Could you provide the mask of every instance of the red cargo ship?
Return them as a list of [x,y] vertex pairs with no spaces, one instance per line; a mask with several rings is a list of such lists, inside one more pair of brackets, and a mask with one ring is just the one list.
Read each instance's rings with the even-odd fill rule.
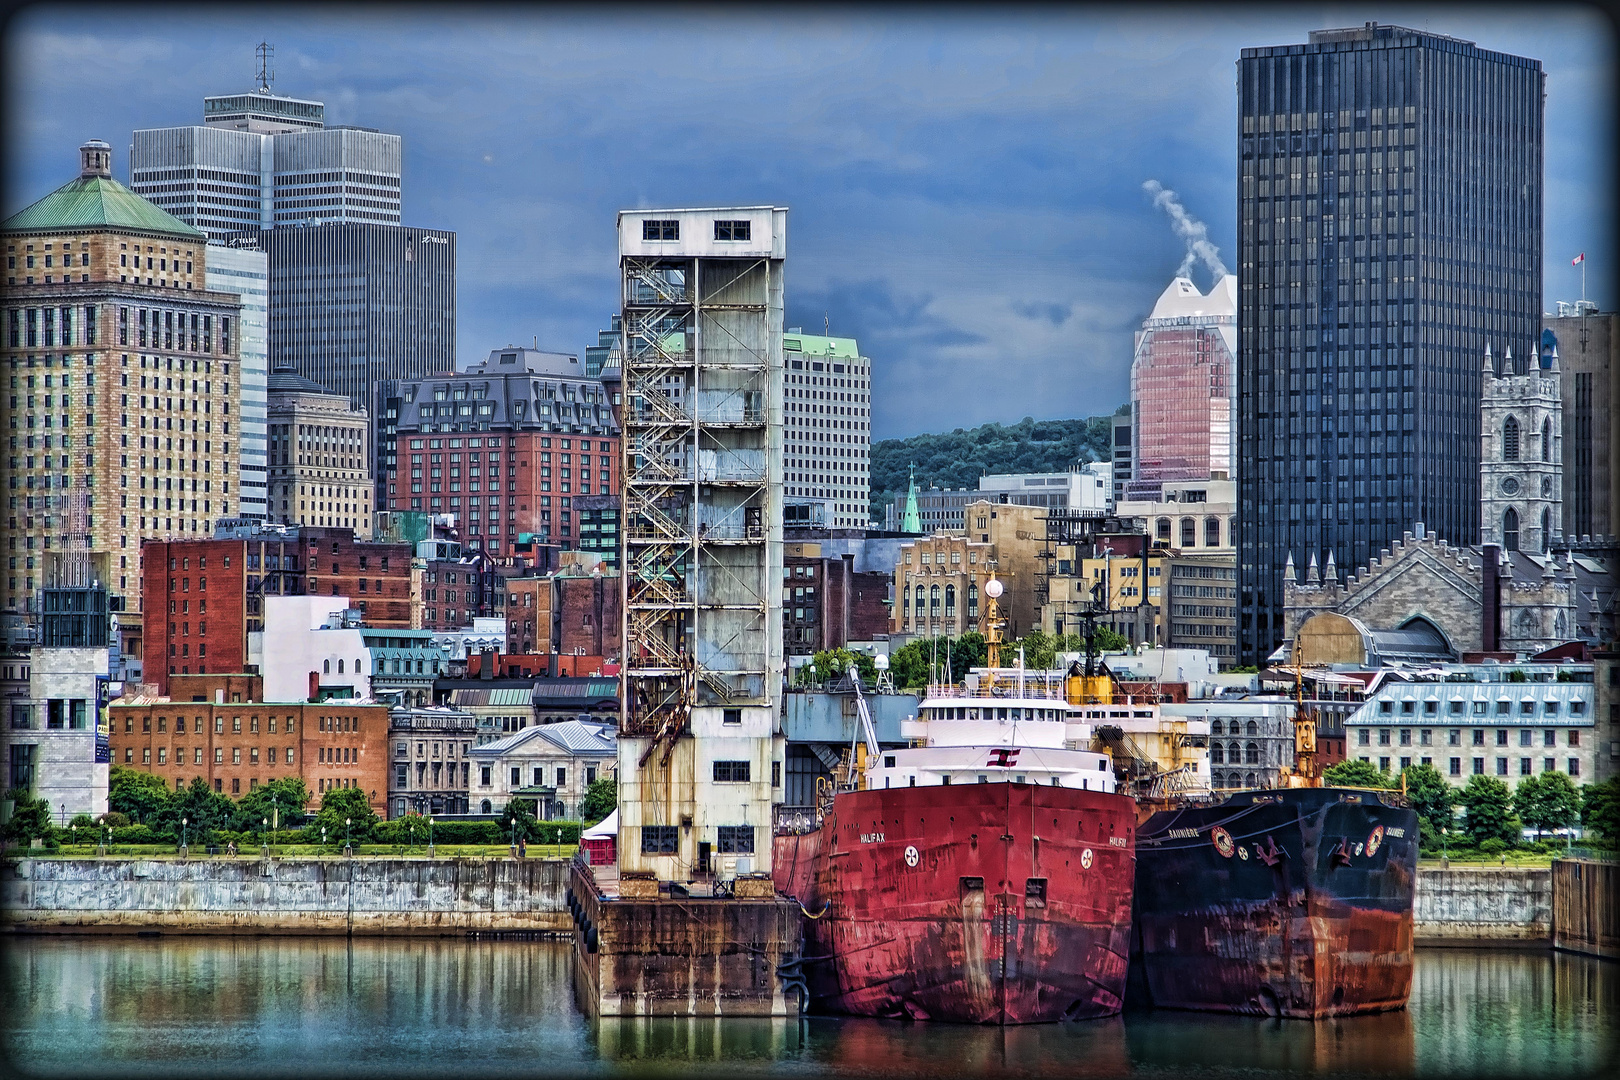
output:
[[880,752],[862,699],[866,760],[853,762],[857,786],[825,798],[813,828],[775,837],[774,862],[777,889],[799,900],[807,911],[805,972],[812,1002],[821,1008],[854,1015],[1006,1024],[1102,1017],[1120,1012],[1127,969],[1134,868],[1134,801],[1117,793],[1110,755],[1088,750],[1092,731],[1065,697],[1063,679],[992,669],[969,688],[933,687],[902,732],[920,746]]

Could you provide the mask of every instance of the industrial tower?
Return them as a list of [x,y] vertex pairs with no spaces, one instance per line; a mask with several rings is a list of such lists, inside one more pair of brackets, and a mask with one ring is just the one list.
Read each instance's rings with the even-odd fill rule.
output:
[[772,803],[779,800],[783,744],[779,718],[782,681],[783,275],[787,210],[776,206],[747,208],[620,211],[618,223],[622,291],[623,437],[621,564],[624,688],[619,743],[619,864],[621,872],[650,871],[668,882],[770,870]]

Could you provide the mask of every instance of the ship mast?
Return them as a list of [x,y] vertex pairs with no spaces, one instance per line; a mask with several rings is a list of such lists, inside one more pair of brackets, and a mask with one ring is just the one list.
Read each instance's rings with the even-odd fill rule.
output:
[[1293,647],[1294,670],[1296,681],[1296,705],[1294,717],[1296,763],[1290,778],[1290,787],[1322,787],[1322,780],[1318,769],[1316,742],[1316,719],[1314,713],[1307,711],[1304,704],[1302,671],[1303,655],[1303,638],[1297,635]]
[[1004,588],[1000,581],[992,577],[984,585],[984,593],[986,600],[985,614],[982,625],[987,647],[987,663],[990,681],[994,681],[996,670],[1000,665],[1001,628],[1003,624],[1000,615],[997,599],[1002,595]]

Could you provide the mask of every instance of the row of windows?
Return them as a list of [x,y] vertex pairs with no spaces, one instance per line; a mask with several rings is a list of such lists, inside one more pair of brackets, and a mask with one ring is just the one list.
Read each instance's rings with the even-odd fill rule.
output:
[[[177,766],[186,764],[186,747],[175,747],[173,764]],[[283,748],[269,747],[265,749],[265,764],[277,764],[277,754]],[[193,747],[191,764],[200,765],[204,763],[205,747]],[[169,765],[169,748],[158,747],[156,765]],[[243,765],[242,747],[232,747],[230,764]],[[260,765],[260,747],[250,747],[248,765]],[[225,765],[224,747],[214,747],[213,764]],[[142,751],[141,764],[152,765],[152,748],[146,746]],[[284,762],[289,765],[294,764],[294,747],[285,747],[284,752]],[[124,764],[134,764],[133,747],[126,747],[124,751]]]
[[[722,219],[713,221],[714,239],[718,241],[747,241],[751,239],[751,222],[746,220],[727,220]],[[643,241],[671,241],[679,239],[679,220],[643,220]]]
[[[1413,729],[1378,728],[1377,745],[1413,745]],[[1535,728],[1525,727],[1519,729],[1518,746],[1535,746]],[[1542,745],[1549,747],[1557,745],[1557,728],[1542,728]],[[1372,728],[1357,728],[1357,746],[1371,746]],[[1487,730],[1482,728],[1472,729],[1471,745],[1487,746]],[[1433,745],[1433,731],[1426,728],[1417,730],[1417,745]],[[1462,746],[1462,729],[1449,729],[1446,745]],[[1496,729],[1494,742],[1495,746],[1509,746],[1509,729]],[[1567,746],[1580,746],[1580,730],[1568,729],[1567,734]]]
[[[641,826],[641,853],[656,855],[675,855],[678,850],[678,828],[674,826]],[[723,854],[752,854],[754,850],[754,826],[718,826],[716,838],[716,851]]]
[[[1511,759],[1507,757],[1496,757],[1494,766],[1495,776],[1512,776]],[[1454,777],[1464,776],[1464,758],[1450,757],[1448,764],[1447,775]],[[1529,776],[1534,774],[1534,759],[1522,756],[1518,761],[1518,776]],[[1472,775],[1487,775],[1487,758],[1475,757],[1470,760]],[[1570,757],[1566,759],[1568,776],[1580,777],[1580,758]],[[1557,772],[1557,759],[1545,756],[1541,760],[1542,772]],[[1387,773],[1392,767],[1392,757],[1378,757],[1378,767]],[[1400,757],[1398,768],[1403,769],[1413,766],[1411,757]],[[1422,757],[1417,764],[1433,767],[1433,760],[1429,757]],[[1373,762],[1370,757],[1364,756],[1359,760],[1369,763]]]

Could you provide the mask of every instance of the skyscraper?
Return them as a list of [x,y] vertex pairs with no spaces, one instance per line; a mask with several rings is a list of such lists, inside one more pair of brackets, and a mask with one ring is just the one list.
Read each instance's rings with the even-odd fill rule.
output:
[[798,501],[819,500],[827,504],[826,523],[833,528],[867,527],[870,523],[870,360],[861,355],[855,339],[808,335],[793,331],[783,337],[786,366],[785,413],[786,494]]
[[1231,415],[1235,379],[1237,278],[1225,274],[1205,296],[1188,278],[1178,276],[1162,294],[1136,336],[1132,375],[1133,481],[1127,486],[1126,499],[1158,501],[1166,481],[1228,479],[1231,475],[1234,437]]
[[306,227],[285,227],[254,234],[267,252],[270,277],[268,343],[270,372],[294,372],[350,399],[352,405],[365,409],[372,418],[372,470],[378,486],[372,505],[387,506],[384,478],[395,466],[393,440],[384,435],[383,400],[397,395],[400,382],[455,369],[455,233],[395,225],[335,224]]
[[349,126],[325,127],[324,103],[277,96],[264,87],[250,93],[204,98],[204,124],[134,131],[130,152],[131,188],[216,241],[243,230],[321,222],[401,223],[401,136]]
[[5,331],[0,357],[15,388],[0,409],[11,442],[2,475],[8,490],[7,542],[11,561],[0,598],[4,610],[19,612],[35,607],[49,554],[101,555],[111,596],[128,600],[120,625],[126,653],[139,656],[140,621],[130,610],[139,591],[142,539],[210,534],[214,518],[238,513],[241,389],[238,355],[241,306],[237,294],[210,290],[207,260],[212,253],[203,235],[113,180],[109,144],[94,139],[81,146],[81,174],[0,224],[8,261]]
[[1361,565],[1418,521],[1456,544],[1479,540],[1480,362],[1487,344],[1523,364],[1535,355],[1540,326],[1544,78],[1539,62],[1422,31],[1368,23],[1364,27],[1311,32],[1308,43],[1245,49],[1239,62],[1239,273],[1238,441],[1239,663],[1261,663],[1282,638],[1282,569],[1290,554],[1300,566],[1332,554],[1341,568]]
[[241,398],[239,463],[241,471],[240,482],[239,515],[245,518],[263,518],[268,514],[266,483],[267,461],[266,420],[268,269],[266,255],[253,240],[239,240],[227,245],[211,243],[207,250],[205,287],[217,292],[238,294],[242,302],[239,336]]

